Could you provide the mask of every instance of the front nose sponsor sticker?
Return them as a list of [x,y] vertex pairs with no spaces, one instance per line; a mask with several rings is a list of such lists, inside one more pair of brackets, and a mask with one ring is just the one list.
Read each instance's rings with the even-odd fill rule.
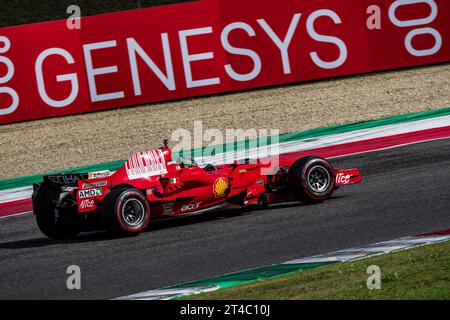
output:
[[336,183],[341,184],[348,184],[350,181],[350,176],[349,174],[345,175],[341,173],[339,173],[336,177]]

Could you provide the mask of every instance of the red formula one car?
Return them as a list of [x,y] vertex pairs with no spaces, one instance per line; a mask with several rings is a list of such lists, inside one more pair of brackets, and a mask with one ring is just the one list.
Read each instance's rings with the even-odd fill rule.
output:
[[145,230],[151,219],[197,214],[217,210],[254,206],[264,207],[272,203],[290,201],[300,201],[304,203],[317,203],[328,199],[338,186],[362,182],[359,169],[337,170],[326,160],[315,156],[293,159],[287,155],[280,155],[275,166],[273,161],[236,161],[232,164],[197,166],[194,161],[180,158],[176,161],[172,161],[171,151],[166,144],[161,148],[134,154],[115,174],[108,171],[73,174],[61,174],[44,176],[44,182],[34,185],[33,199],[33,209],[39,227],[44,234],[51,238],[57,239],[74,237],[81,231],[104,229],[116,236],[135,235]]

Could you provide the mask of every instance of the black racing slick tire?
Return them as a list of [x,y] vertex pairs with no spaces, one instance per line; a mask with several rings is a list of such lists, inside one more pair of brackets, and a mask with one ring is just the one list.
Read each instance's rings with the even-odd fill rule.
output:
[[55,190],[44,183],[38,186],[37,189],[33,195],[33,211],[36,217],[37,224],[40,230],[48,237],[57,240],[74,238],[80,231],[80,226],[76,212],[58,210],[58,215],[55,209],[57,204],[55,199],[59,198],[59,192]]
[[150,210],[148,202],[143,194],[139,190],[132,188],[117,188],[108,193],[104,199],[101,208],[101,219],[103,227],[105,228],[107,232],[116,237],[134,236],[142,232],[147,228],[150,218]]
[[296,199],[306,204],[320,203],[330,198],[335,188],[335,176],[334,169],[328,161],[320,157],[314,156],[311,156],[299,159],[290,167],[289,172],[288,181],[289,189]]

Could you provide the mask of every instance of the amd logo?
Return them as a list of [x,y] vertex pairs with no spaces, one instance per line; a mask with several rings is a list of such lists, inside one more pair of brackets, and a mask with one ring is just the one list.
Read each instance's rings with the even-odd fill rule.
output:
[[95,188],[97,189],[93,189],[83,190],[79,191],[79,197],[80,199],[85,198],[100,196],[102,195],[102,189],[100,188]]

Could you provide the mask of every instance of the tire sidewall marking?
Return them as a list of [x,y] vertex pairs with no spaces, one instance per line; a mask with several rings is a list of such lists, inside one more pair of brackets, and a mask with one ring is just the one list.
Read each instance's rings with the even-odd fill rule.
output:
[[[124,190],[119,196],[115,208],[117,221],[118,221],[120,226],[124,231],[131,232],[139,232],[144,230],[147,226],[149,222],[149,217],[150,213],[149,206],[145,198],[141,192],[132,190]],[[145,211],[146,211],[146,216],[144,220],[145,221],[143,225],[139,226],[132,227],[128,225],[123,221],[121,212],[122,206],[124,201],[131,197],[139,199],[142,203]]]
[[[335,175],[334,171],[329,163],[325,160],[315,158],[317,159],[312,159],[306,162],[301,173],[301,185],[304,191],[310,196],[318,200],[322,199],[327,197],[334,188]],[[328,188],[321,193],[316,193],[311,191],[308,184],[307,179],[307,172],[315,165],[319,165],[325,169],[330,175],[330,182]]]

